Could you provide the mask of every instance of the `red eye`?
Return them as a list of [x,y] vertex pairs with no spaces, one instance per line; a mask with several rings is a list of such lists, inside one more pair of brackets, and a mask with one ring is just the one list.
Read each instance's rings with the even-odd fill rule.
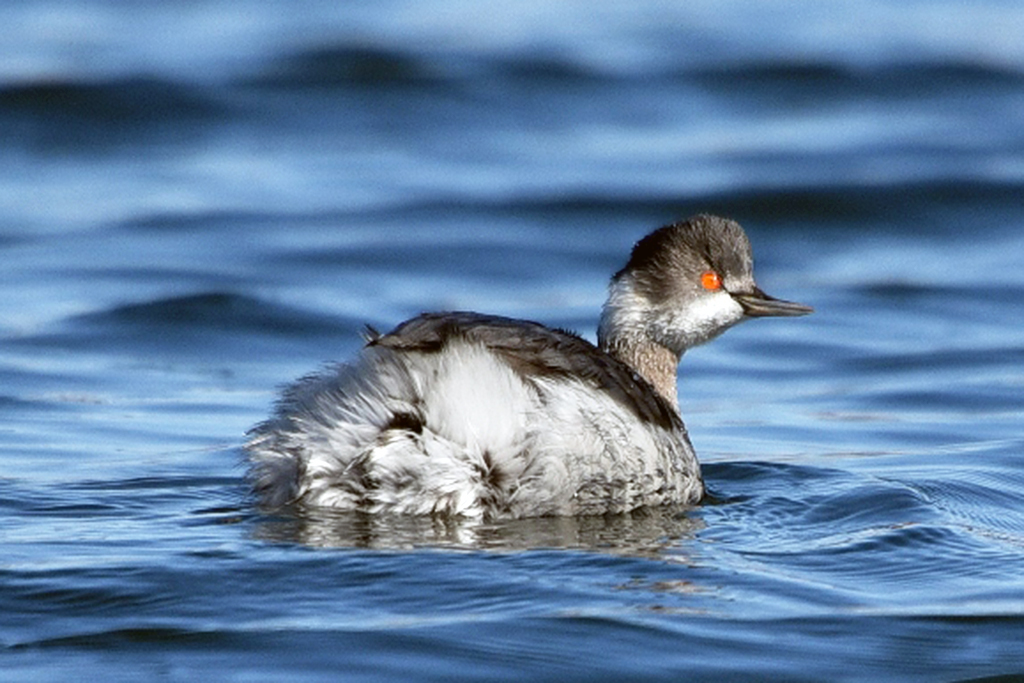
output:
[[707,271],[701,275],[701,284],[706,290],[715,291],[721,289],[722,285],[720,276],[715,271]]

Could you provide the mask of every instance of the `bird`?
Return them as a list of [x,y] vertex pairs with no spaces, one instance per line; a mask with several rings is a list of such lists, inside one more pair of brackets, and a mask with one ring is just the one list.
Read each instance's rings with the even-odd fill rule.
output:
[[700,466],[678,408],[677,369],[684,352],[751,318],[807,315],[813,308],[767,295],[755,284],[750,240],[736,221],[702,213],[654,230],[636,243],[625,266],[612,276],[598,325],[596,345],[574,333],[529,321],[465,311],[431,312],[407,320],[384,335],[368,326],[363,347],[351,362],[330,364],[285,388],[270,417],[250,430],[243,448],[248,460],[247,478],[259,505],[271,509],[294,506],[380,514],[433,515],[499,520],[530,517],[614,514],[651,506],[698,504],[706,494]]

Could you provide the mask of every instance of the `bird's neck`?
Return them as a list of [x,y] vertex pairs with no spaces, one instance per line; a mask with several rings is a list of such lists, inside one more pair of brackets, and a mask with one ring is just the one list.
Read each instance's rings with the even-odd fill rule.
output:
[[653,340],[648,332],[645,317],[648,305],[636,295],[629,283],[619,281],[612,284],[609,298],[603,309],[598,334],[599,348],[630,367],[648,382],[668,404],[678,412],[677,370],[681,358],[680,354]]

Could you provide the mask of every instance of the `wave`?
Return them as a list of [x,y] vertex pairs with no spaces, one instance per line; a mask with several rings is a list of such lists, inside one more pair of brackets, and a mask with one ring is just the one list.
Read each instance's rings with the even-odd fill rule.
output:
[[675,192],[644,189],[628,194],[621,191],[596,192],[527,193],[501,198],[455,198],[381,207],[380,211],[390,214],[418,216],[451,215],[458,212],[524,216],[590,215],[632,217],[642,216],[681,217],[704,212],[715,213],[758,222],[799,221],[813,222],[817,228],[849,229],[851,222],[885,222],[887,229],[935,234],[947,230],[952,234],[962,234],[963,223],[934,222],[925,224],[918,219],[985,207],[987,212],[1016,211],[1024,194],[1024,181],[945,177],[884,183],[852,183],[738,187],[733,189],[695,194],[682,188]]
[[118,120],[134,122],[143,121],[215,118],[224,112],[224,106],[197,86],[138,76],[129,78],[90,82],[47,80],[0,86],[0,113],[23,113],[35,116],[51,116],[71,119],[107,122]]
[[988,63],[980,60],[948,58],[935,61],[896,61],[874,64],[856,64],[840,59],[769,57],[759,60],[709,61],[680,56],[609,66],[574,52],[557,52],[531,49],[508,52],[473,51],[456,53],[419,50],[381,44],[340,42],[312,46],[269,57],[261,70],[240,80],[240,84],[279,88],[420,87],[490,87],[495,83],[560,87],[573,84],[605,87],[631,84],[670,86],[682,83],[719,92],[725,91],[743,95],[807,93],[817,96],[890,96],[898,98],[929,92],[946,95],[951,88],[1019,88],[1024,82],[1024,72],[1006,64]]
[[197,126],[225,120],[233,110],[209,89],[202,86],[143,76],[130,76],[97,81],[43,80],[14,84],[0,85],[0,142],[40,150],[101,149],[126,143],[163,141],[177,143],[192,139],[197,135]]
[[387,49],[379,46],[342,44],[311,47],[275,57],[257,74],[242,79],[240,84],[276,88],[346,88],[360,86],[437,86],[449,80],[443,70],[430,61],[411,52]]
[[840,97],[887,97],[901,99],[929,94],[949,95],[951,90],[984,88],[1015,89],[1024,85],[1024,72],[1006,66],[973,61],[901,62],[873,65],[856,65],[840,62],[771,59],[766,61],[727,64],[701,67],[693,70],[682,70],[668,76],[674,79],[694,82],[716,91],[729,91],[745,95],[770,95],[778,97],[804,95],[819,100]]
[[134,353],[144,350],[151,352],[210,354],[222,353],[230,357],[243,357],[267,346],[273,348],[285,339],[312,344],[325,338],[355,339],[364,322],[337,316],[320,315],[282,304],[268,302],[255,297],[220,291],[212,291],[120,305],[66,319],[53,331],[7,340],[11,345],[80,350],[93,349],[105,351],[124,349]]
[[227,292],[207,292],[119,306],[105,311],[80,316],[75,322],[86,325],[143,328],[150,330],[164,328],[180,332],[187,329],[206,329],[284,335],[328,334],[346,330],[347,326],[318,315],[311,314],[285,305],[269,303],[254,297]]

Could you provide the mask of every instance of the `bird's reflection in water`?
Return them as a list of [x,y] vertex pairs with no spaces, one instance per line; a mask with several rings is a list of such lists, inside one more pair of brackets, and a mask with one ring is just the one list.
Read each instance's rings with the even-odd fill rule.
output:
[[294,543],[317,548],[342,547],[389,550],[405,550],[421,548],[443,548],[458,550],[514,551],[542,548],[582,550],[628,556],[649,557],[686,561],[679,549],[703,528],[703,520],[689,507],[660,507],[613,515],[570,517],[543,517],[491,522],[465,518],[369,514],[318,509],[288,508],[258,520],[253,537],[267,542]]

